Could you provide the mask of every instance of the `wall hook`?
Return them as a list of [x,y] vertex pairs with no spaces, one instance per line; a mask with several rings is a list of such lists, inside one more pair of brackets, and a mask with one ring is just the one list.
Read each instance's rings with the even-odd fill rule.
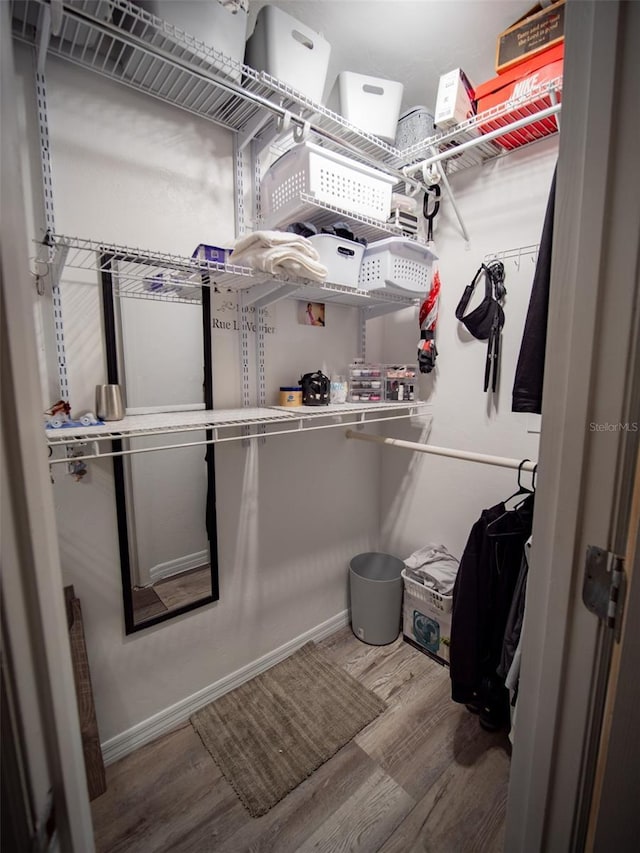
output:
[[286,133],[289,129],[291,121],[291,114],[289,110],[285,110],[283,114],[277,117],[276,122],[276,131],[278,135],[282,133]]

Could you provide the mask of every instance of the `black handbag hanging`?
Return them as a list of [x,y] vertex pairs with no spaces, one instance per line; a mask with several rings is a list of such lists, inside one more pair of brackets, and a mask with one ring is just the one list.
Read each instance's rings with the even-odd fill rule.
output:
[[[491,391],[496,392],[499,367],[501,334],[505,319],[502,303],[507,292],[504,283],[505,273],[504,266],[501,261],[496,260],[481,265],[470,285],[466,287],[455,312],[456,317],[476,339],[488,341],[484,381],[484,391],[487,392],[491,379]],[[485,279],[485,296],[480,304],[468,314],[464,314],[479,279],[484,273]]]

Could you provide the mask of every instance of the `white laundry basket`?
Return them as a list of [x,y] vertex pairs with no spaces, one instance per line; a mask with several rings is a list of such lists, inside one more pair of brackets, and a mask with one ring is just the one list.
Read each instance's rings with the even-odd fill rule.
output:
[[305,141],[295,146],[279,158],[267,171],[261,183],[261,194],[264,226],[268,228],[274,228],[293,222],[310,209],[308,203],[301,199],[301,193],[313,196],[314,200],[339,207],[346,211],[364,215],[385,223],[390,214],[391,196],[394,179],[373,168],[352,161],[342,155]]
[[359,280],[360,289],[371,291],[383,290],[406,295],[414,294],[419,297],[430,290],[432,265],[437,256],[426,246],[415,241],[401,237],[391,237],[369,244],[366,248],[361,265]]
[[325,85],[331,50],[331,46],[320,34],[277,7],[267,4],[259,10],[254,31],[246,44],[245,63],[254,69],[265,72],[304,94],[316,103],[321,103]]
[[403,606],[403,637],[442,664],[448,665],[451,634],[453,595],[444,595],[423,585],[407,575],[406,568],[401,573],[404,587]]
[[404,88],[402,83],[381,78],[345,71],[338,74],[338,83],[341,114],[352,124],[364,131],[394,144],[397,126]]

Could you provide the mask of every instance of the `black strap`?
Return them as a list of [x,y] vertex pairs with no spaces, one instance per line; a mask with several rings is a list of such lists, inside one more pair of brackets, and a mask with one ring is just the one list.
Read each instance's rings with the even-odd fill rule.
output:
[[[423,203],[423,215],[427,222],[427,242],[433,242],[433,222],[439,211],[440,205],[441,188],[439,184],[435,184],[428,187],[424,194]],[[431,213],[429,210],[429,198],[432,194],[435,200]]]
[[[504,265],[496,260],[480,266],[470,285],[466,287],[455,311],[456,316],[476,338],[487,341],[484,381],[484,391],[486,392],[491,384],[492,391],[496,392],[501,348],[501,332],[504,324],[505,316],[501,303],[506,293],[504,282]],[[468,314],[464,314],[479,279],[484,273],[485,279],[485,295],[480,305]]]

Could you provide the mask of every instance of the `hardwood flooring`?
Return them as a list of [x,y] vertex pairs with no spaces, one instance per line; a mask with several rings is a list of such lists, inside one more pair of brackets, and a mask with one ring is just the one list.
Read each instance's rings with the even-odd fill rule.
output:
[[502,851],[510,748],[505,734],[489,734],[481,729],[475,716],[450,700],[448,671],[401,640],[380,648],[364,645],[346,628],[319,643],[342,667],[388,702],[388,709],[263,817],[252,820],[188,723],[107,768],[107,792],[92,803],[97,851],[104,853],[330,853],[495,853]]
[[132,592],[132,598],[135,624],[139,624],[157,615],[183,606],[211,595],[211,567],[207,565],[165,579],[147,587],[133,587]]

